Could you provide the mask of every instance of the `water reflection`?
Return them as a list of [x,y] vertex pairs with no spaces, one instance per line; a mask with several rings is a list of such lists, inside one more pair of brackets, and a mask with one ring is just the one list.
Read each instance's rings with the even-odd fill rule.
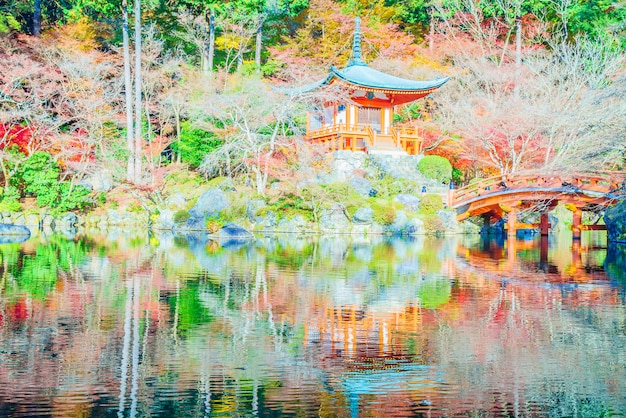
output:
[[579,243],[564,238],[488,241],[475,237],[395,239],[380,237],[258,237],[253,242],[219,245],[201,236],[146,235],[96,235],[70,240],[60,237],[35,237],[21,244],[0,245],[0,416],[59,415],[154,416],[266,416],[270,415],[373,416],[527,415],[578,416],[620,415],[626,408],[624,370],[626,366],[625,277],[626,250],[602,245],[603,237],[594,232]]

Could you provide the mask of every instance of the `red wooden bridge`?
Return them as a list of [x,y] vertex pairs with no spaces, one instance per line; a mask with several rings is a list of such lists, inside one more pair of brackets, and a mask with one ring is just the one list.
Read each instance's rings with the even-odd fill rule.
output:
[[604,225],[582,225],[582,211],[600,211],[626,196],[626,172],[594,172],[571,174],[552,173],[546,174],[528,173],[488,178],[456,190],[450,190],[448,198],[448,206],[457,211],[457,219],[460,221],[472,216],[483,215],[489,218],[502,218],[506,216],[508,220],[507,224],[509,231],[514,231],[523,225],[517,224],[517,214],[523,209],[534,207],[541,212],[541,221],[538,225],[543,235],[547,235],[550,226],[548,222],[548,213],[560,202],[564,203],[573,213],[572,229],[574,238],[579,238],[581,229],[604,229]]

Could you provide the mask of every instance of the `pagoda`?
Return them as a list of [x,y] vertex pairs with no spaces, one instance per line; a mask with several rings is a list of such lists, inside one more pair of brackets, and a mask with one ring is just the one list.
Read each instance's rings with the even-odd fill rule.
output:
[[422,151],[422,141],[415,128],[397,127],[393,125],[394,107],[415,101],[432,93],[448,81],[449,77],[426,81],[420,81],[401,78],[370,68],[362,58],[361,43],[360,18],[357,17],[353,43],[352,59],[344,69],[340,70],[332,66],[326,78],[305,88],[307,92],[326,85],[338,83],[347,89],[350,99],[350,103],[324,103],[321,111],[307,114],[306,138],[311,142],[324,144],[331,150],[349,150],[370,153],[404,154],[415,155]]

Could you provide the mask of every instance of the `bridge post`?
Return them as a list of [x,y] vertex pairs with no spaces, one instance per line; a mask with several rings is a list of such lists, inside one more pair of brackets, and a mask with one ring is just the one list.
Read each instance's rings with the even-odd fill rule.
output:
[[574,211],[573,210],[572,232],[572,238],[575,240],[579,240],[581,239],[581,235],[582,213],[582,209],[577,207],[576,207]]
[[547,212],[543,212],[540,216],[540,230],[541,236],[547,236],[549,233],[550,226],[549,221],[549,216]]
[[518,212],[516,208],[512,208],[508,213],[507,225],[508,227],[508,233],[509,237],[515,237],[516,233],[517,219],[517,212]]

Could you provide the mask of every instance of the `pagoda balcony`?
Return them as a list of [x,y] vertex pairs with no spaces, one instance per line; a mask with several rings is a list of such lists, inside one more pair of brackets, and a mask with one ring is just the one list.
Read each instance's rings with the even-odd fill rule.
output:
[[364,152],[370,154],[399,154],[418,155],[422,150],[422,140],[416,128],[398,127],[391,126],[380,133],[370,125],[360,124],[346,124],[340,123],[309,130],[305,137],[313,143],[325,145],[329,151],[346,150]]

